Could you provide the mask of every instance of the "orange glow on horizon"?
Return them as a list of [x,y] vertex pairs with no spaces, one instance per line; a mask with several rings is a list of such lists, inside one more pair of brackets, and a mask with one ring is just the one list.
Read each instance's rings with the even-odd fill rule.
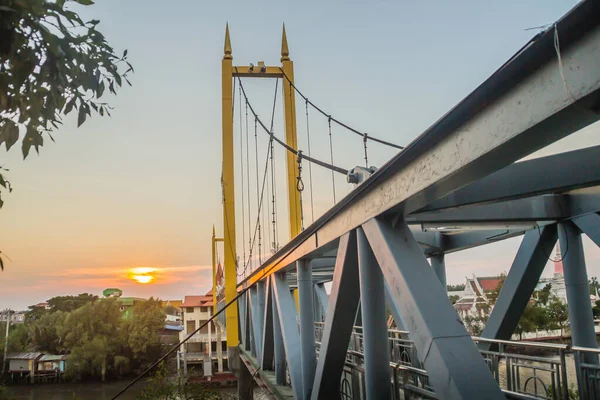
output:
[[139,267],[135,268],[131,268],[128,275],[129,279],[141,284],[148,284],[153,282],[156,278],[156,274],[157,270],[156,268],[143,267]]

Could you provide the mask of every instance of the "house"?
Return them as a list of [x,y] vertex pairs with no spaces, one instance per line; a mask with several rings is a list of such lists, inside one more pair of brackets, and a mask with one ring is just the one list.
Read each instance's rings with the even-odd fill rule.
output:
[[[223,363],[228,357],[223,358],[223,353],[227,355],[226,333],[224,327],[215,321],[211,321],[198,332],[193,335],[182,347],[181,351],[184,361],[187,365],[192,365],[196,364],[199,368],[204,370],[204,360],[210,358],[214,363],[219,371],[223,371]],[[211,292],[204,295],[185,296],[184,300],[181,306],[182,314],[183,330],[178,334],[181,341],[194,332],[211,318],[213,314],[213,297]],[[216,352],[216,359],[214,356]]]
[[42,303],[35,304],[34,307],[45,308],[43,309],[49,310],[51,308],[48,302],[40,302]]
[[37,362],[38,364],[37,371],[55,371],[64,372],[66,367],[66,363],[67,355],[61,355],[43,354]]
[[133,317],[133,312],[135,304],[140,302],[147,301],[147,299],[134,297],[119,297],[118,299],[120,303],[120,309],[123,314],[123,319],[128,320]]
[[43,356],[43,353],[37,352],[20,352],[18,353],[11,353],[7,354],[6,359],[10,365],[8,371],[13,377],[17,376],[18,378],[29,377],[32,383],[34,382],[36,369],[38,360]]

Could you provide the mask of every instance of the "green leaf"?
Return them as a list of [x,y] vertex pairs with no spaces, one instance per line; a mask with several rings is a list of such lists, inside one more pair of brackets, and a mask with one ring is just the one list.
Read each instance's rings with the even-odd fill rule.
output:
[[123,53],[123,57],[121,58],[125,58],[127,55],[128,51],[126,48]]
[[99,85],[98,86],[97,92],[96,94],[96,98],[100,98],[104,92],[105,88],[104,81],[101,81]]
[[66,105],[64,110],[64,114],[67,115],[72,110],[75,103],[76,98],[75,97],[69,101]]
[[0,185],[4,187],[5,189],[6,187],[6,182],[3,176],[0,173]]
[[82,105],[79,108],[78,120],[77,127],[79,127],[85,122],[87,115],[85,108],[82,103]]
[[103,116],[104,114],[104,108],[101,106],[99,110],[100,115]]
[[32,146],[35,148],[37,153],[39,154],[39,147],[43,145],[43,138],[41,134],[34,128],[29,126],[26,134],[23,140],[22,146],[22,150],[24,158],[25,159],[28,155]]
[[5,120],[5,124],[2,126],[2,130],[0,133],[6,145],[7,152],[17,141],[19,136],[19,129],[17,125],[13,121],[9,120]]
[[76,2],[82,5],[91,5],[95,3],[91,0],[73,0]]

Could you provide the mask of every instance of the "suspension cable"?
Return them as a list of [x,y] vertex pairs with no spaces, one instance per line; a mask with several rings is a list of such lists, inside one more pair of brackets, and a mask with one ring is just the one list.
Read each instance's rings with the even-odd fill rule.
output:
[[[258,160],[258,142],[257,129],[256,118],[255,121],[254,137],[255,145],[255,159],[256,181],[256,186],[257,206],[260,200],[259,195],[259,174],[258,167],[259,169]],[[258,226],[258,247],[259,267],[262,263],[262,258],[261,249],[262,241],[261,230],[260,209],[258,209],[258,216],[257,220]],[[246,105],[246,122],[247,124],[248,112],[248,108]]]
[[[273,138],[273,140],[290,152],[297,156],[298,151],[293,148],[280,139],[275,136],[273,132],[270,131],[262,121],[254,110],[246,94],[240,78],[238,77],[239,84],[246,101],[248,104],[250,110],[255,117],[262,128],[265,132],[267,134]],[[341,174],[347,175],[348,170],[325,162],[312,157],[309,157],[303,154],[303,158],[310,162],[311,162],[325,168],[332,170]]]
[[[246,170],[247,186],[248,218],[249,246],[252,245],[250,237],[251,217],[251,211],[250,188],[250,172],[249,149],[249,135],[247,119],[246,117],[246,130],[245,134],[246,138]],[[246,115],[247,117],[248,103],[246,100]],[[241,106],[240,108],[240,121],[241,119]],[[252,250],[250,247],[249,249],[250,253]],[[241,96],[240,98],[240,105],[241,103]],[[240,92],[241,90],[241,84],[240,86]]]
[[[241,115],[241,89],[240,92],[240,106],[239,104],[240,112],[240,121],[239,125],[240,137],[240,166],[241,188],[242,216],[242,236],[243,256],[243,260],[247,259],[246,258],[246,241],[245,234],[246,230],[245,223],[245,200],[244,177],[244,166],[243,137]],[[235,80],[234,82],[234,91],[235,89]],[[232,97],[235,99],[235,96]],[[247,227],[250,229],[250,226]]]
[[[293,89],[310,105],[324,116],[331,120],[337,124],[354,133],[362,137],[365,137],[365,134],[355,129],[335,118],[334,118],[329,114],[325,112],[320,108],[313,103],[299,90],[285,73],[281,67],[279,69],[284,77],[290,84]],[[369,135],[368,139],[381,144],[401,150],[405,148],[404,147]]]
[[[274,151],[273,142],[274,141],[270,140],[270,161],[272,196],[272,216],[273,240],[271,243],[273,251],[276,252],[278,249],[278,228],[276,222],[277,218],[276,201],[276,184],[274,168]],[[279,79],[276,79],[276,82],[274,94],[274,98],[272,110],[271,119],[270,131],[273,132],[274,124],[274,119],[276,108],[276,102],[278,91],[278,87]],[[255,125],[257,120],[255,119]]]
[[[328,118],[329,146],[330,144],[330,161],[332,165],[334,163],[333,158],[333,153],[332,132],[331,121],[332,119],[330,115]],[[332,181],[332,188],[334,204],[336,203],[335,177],[333,171],[331,171]]]
[[299,193],[299,204],[301,224],[301,230],[304,231],[304,217],[303,208],[302,193],[304,190],[304,184],[302,178],[302,160],[303,154],[300,149],[297,156],[297,167],[298,171],[296,188]]
[[367,146],[367,142],[368,138],[367,133],[364,133],[363,141],[364,151],[365,167],[368,168],[369,168],[368,161]]
[[[308,163],[309,173],[309,187],[310,191],[311,213],[311,223],[314,222],[314,206],[313,195],[312,172],[312,163]],[[306,100],[305,104],[306,122],[307,144],[308,150],[308,154],[310,157],[311,153],[310,133],[309,122],[309,118],[308,103]]]

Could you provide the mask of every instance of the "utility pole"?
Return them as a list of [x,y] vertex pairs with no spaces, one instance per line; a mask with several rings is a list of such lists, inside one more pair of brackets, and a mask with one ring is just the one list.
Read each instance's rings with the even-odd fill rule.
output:
[[10,321],[11,317],[9,309],[6,309],[6,332],[5,341],[4,352],[2,368],[2,375],[4,375],[5,371],[7,354],[8,344],[9,329],[10,325]]

